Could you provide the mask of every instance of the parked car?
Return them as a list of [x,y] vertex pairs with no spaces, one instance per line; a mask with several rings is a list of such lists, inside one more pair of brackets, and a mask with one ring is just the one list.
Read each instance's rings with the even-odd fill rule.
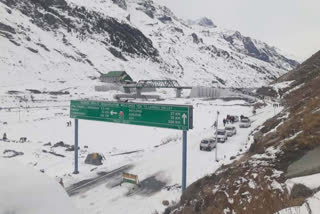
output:
[[240,121],[241,122],[246,122],[250,121],[249,117],[247,117],[242,115]]
[[247,128],[251,126],[251,121],[248,119],[242,119],[239,125],[240,128]]
[[230,137],[236,134],[237,132],[236,127],[234,126],[226,126],[225,130],[226,130],[228,138],[229,137]]
[[222,128],[224,129],[218,129],[217,132],[217,141],[220,142],[224,143],[227,139],[228,138],[226,129]]
[[239,122],[239,116],[232,115],[234,116],[232,116],[234,119],[233,123],[234,122]]
[[212,149],[216,147],[217,142],[215,138],[206,138],[208,139],[203,139],[200,144],[200,150],[204,150],[211,151]]

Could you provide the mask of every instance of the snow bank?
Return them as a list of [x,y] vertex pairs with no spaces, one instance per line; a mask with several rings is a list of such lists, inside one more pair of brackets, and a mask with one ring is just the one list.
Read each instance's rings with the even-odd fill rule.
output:
[[286,183],[290,189],[292,188],[294,184],[303,184],[307,187],[311,189],[315,189],[319,187],[320,187],[320,173],[316,174],[306,176],[298,177],[290,179],[287,180]]
[[53,180],[38,172],[13,160],[0,159],[0,172],[1,170],[0,179],[0,213],[3,214],[41,214],[48,213],[71,214],[80,213],[73,210],[72,204],[63,188]]
[[292,92],[297,90],[304,86],[304,83],[301,84],[287,91],[283,94],[283,97],[287,96],[288,94],[292,93]]
[[282,89],[289,87],[290,87],[290,86],[294,81],[294,80],[292,81],[286,81],[278,83],[272,84],[271,85],[273,88],[277,90]]
[[319,201],[320,196],[320,192],[318,192],[312,197],[308,198],[306,202],[301,206],[293,207],[284,209],[276,213],[277,214],[308,214],[312,213],[316,214],[320,213],[320,199]]

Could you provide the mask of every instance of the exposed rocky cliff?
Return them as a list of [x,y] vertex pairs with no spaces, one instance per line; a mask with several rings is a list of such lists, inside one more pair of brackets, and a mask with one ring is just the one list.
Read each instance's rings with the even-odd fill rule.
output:
[[320,89],[320,51],[294,70],[283,76],[270,86],[274,89],[275,93],[274,97],[281,97],[281,101],[284,105],[284,109],[253,132],[249,141],[250,149],[233,163],[222,167],[215,173],[199,180],[189,186],[176,206],[168,208],[165,213],[179,214],[194,213],[252,213],[271,214],[286,208],[280,213],[305,213],[300,211],[305,209],[311,213],[317,213],[317,204],[319,204],[319,197],[320,181],[314,189],[308,188],[302,184],[289,185],[288,179],[290,178],[320,173],[319,155],[320,147],[320,101],[319,97]]

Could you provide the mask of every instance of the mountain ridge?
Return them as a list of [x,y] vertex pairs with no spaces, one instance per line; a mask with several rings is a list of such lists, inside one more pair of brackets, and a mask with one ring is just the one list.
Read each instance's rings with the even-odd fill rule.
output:
[[[152,1],[128,0],[95,0],[90,2],[70,0],[41,0],[23,1],[0,0],[1,16],[1,42],[5,51],[1,53],[3,70],[12,71],[3,75],[3,79],[10,79],[10,73],[14,73],[24,76],[23,80],[28,80],[38,86],[43,85],[42,80],[71,82],[76,75],[78,80],[87,80],[89,76],[95,76],[110,70],[127,70],[136,80],[150,78],[160,79],[173,78],[183,83],[194,85],[200,84],[209,86],[230,87],[247,87],[264,85],[297,65],[296,61],[288,59],[266,44],[242,35],[236,32],[223,30],[218,27],[210,28],[201,25],[190,26],[184,21],[176,17],[167,7],[158,5]],[[36,61],[38,65],[33,65],[31,61]],[[21,83],[27,82],[12,78]],[[11,53],[14,58],[10,59]]]
[[[319,97],[320,89],[320,50],[295,69],[282,76],[269,86],[275,89],[274,97],[266,96],[268,100],[272,100],[270,104],[278,106],[279,102],[284,105],[283,109],[250,134],[248,142],[249,150],[237,157],[233,157],[235,161],[228,165],[223,165],[214,173],[192,183],[182,195],[179,202],[165,210],[163,214],[202,213],[244,213],[251,214],[259,213],[263,214],[312,213],[318,213],[320,189],[319,179],[315,178],[313,188],[305,187],[303,180],[307,180],[308,176],[319,176],[320,171],[319,156],[320,137],[319,133],[320,121],[320,101]],[[257,103],[254,108],[267,104]],[[300,176],[298,184],[293,181]]]

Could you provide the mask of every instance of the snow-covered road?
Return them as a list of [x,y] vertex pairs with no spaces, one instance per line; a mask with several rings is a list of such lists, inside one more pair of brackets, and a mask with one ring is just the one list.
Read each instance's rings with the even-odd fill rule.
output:
[[[1,121],[5,120],[7,124],[0,124],[0,134],[6,132],[10,142],[0,142],[0,153],[7,149],[12,149],[25,154],[14,158],[25,164],[30,165],[39,170],[43,169],[48,176],[63,178],[64,184],[69,187],[83,180],[94,181],[93,179],[118,169],[122,169],[90,185],[77,189],[73,195],[72,199],[79,212],[96,214],[101,213],[127,213],[129,209],[131,213],[150,213],[165,210],[162,200],[174,201],[178,200],[181,194],[182,154],[182,132],[180,131],[139,126],[79,120],[79,144],[80,148],[79,168],[80,174],[76,175],[72,174],[73,170],[73,152],[68,152],[62,147],[45,146],[49,141],[52,145],[60,141],[72,145],[74,136],[74,127],[66,127],[66,122],[70,120],[69,115],[69,109],[64,107],[35,109],[20,109],[20,122],[18,109],[12,111],[4,110],[0,111]],[[228,101],[216,100],[206,101],[198,99],[167,99],[164,103],[194,105],[194,129],[188,131],[187,158],[187,185],[208,174],[212,173],[220,166],[231,162],[230,157],[243,153],[249,148],[248,137],[252,130],[263,123],[267,119],[274,115],[272,104],[258,110],[256,115],[252,116],[252,106],[244,101]],[[210,152],[200,151],[199,146],[201,139],[215,135],[212,126],[216,118],[216,111],[220,112],[220,123],[227,114],[251,116],[253,122],[251,127],[247,129],[239,129],[236,123],[237,135],[230,138],[225,144],[218,143],[218,156],[219,162],[215,162],[215,154],[214,150]],[[96,167],[84,164],[84,160],[87,154],[93,152],[103,153],[106,159],[102,166]],[[123,171],[138,175],[142,187],[138,188],[131,184],[124,184],[120,186],[121,176]],[[28,143],[14,143],[22,137],[27,137]],[[55,156],[42,150],[51,151],[66,157]],[[125,169],[119,167],[131,165]],[[68,104],[66,101],[59,104]]]

